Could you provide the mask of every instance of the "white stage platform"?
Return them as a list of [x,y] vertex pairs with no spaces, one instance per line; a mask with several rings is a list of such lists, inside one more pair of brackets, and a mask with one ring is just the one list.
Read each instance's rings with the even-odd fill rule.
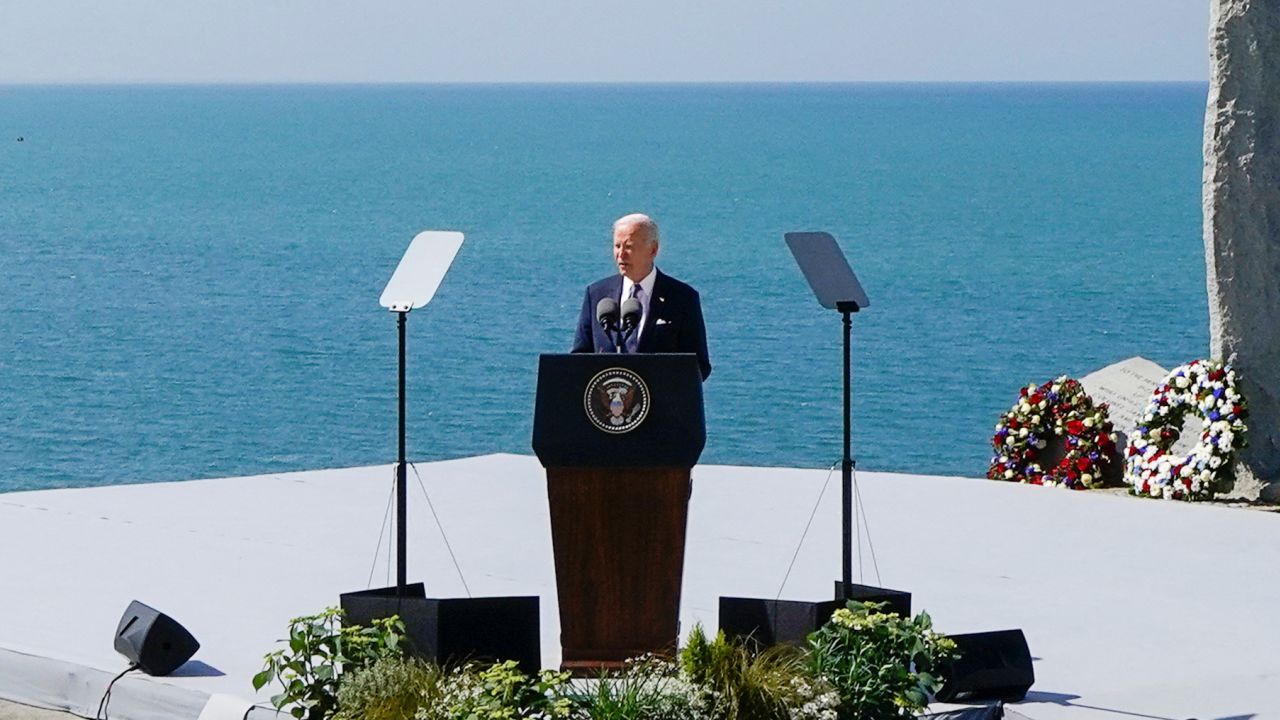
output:
[[[1104,718],[1280,718],[1280,571],[1280,518],[1273,513],[1062,491],[986,481],[862,472],[859,479],[881,575],[877,583],[868,551],[863,553],[864,581],[913,593],[913,608],[927,610],[944,633],[1021,627],[1029,640],[1038,679],[1027,701],[1008,708],[1033,720]],[[391,489],[391,465],[214,480],[0,494],[0,697],[92,717],[106,682],[127,665],[110,644],[121,612],[135,598],[171,615],[195,634],[203,647],[177,678],[129,675],[115,686],[110,717],[117,720],[197,718],[211,693],[267,704],[268,691],[255,697],[249,682],[292,618],[336,604],[339,593],[374,586],[388,585],[387,540],[375,565],[374,554]],[[681,614],[683,632],[696,622],[715,627],[718,595],[774,597],[828,472],[824,471],[699,465],[695,470]],[[544,666],[558,665],[558,624],[545,481],[534,457],[492,455],[417,465],[473,595],[541,595]],[[826,600],[839,573],[839,476],[835,475],[781,597]],[[411,472],[409,579],[425,581],[432,596],[466,595]]]

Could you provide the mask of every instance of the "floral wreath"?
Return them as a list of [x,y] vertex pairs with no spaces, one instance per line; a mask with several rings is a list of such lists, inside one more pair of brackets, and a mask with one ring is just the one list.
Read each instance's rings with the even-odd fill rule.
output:
[[[1246,446],[1244,419],[1247,415],[1247,404],[1238,391],[1236,374],[1230,367],[1211,360],[1198,360],[1174,369],[1154,392],[1129,439],[1127,453],[1125,481],[1136,495],[1183,500],[1211,499],[1220,483],[1230,476],[1236,450]],[[1189,413],[1197,413],[1202,419],[1200,441],[1186,457],[1169,453],[1178,437],[1184,421]]]
[[[1101,485],[1101,465],[1110,463],[1115,450],[1115,438],[1106,403],[1095,405],[1078,381],[1064,375],[1038,386],[1031,384],[1021,389],[1019,401],[999,419],[991,442],[995,453],[987,473],[987,478],[999,480],[1017,480],[1024,483],[1080,489]],[[1051,436],[1065,437],[1066,454],[1057,464],[1045,471],[1036,458]]]

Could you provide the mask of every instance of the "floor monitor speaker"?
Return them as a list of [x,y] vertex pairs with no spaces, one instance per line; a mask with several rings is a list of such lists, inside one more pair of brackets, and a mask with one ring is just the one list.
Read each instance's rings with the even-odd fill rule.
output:
[[167,615],[135,600],[127,608],[119,623],[114,640],[114,648],[147,674],[155,676],[166,676],[173,672],[193,656],[200,646],[193,636],[184,627]]
[[1011,702],[1022,700],[1034,682],[1034,674],[1030,652],[1023,632],[1019,629],[955,635],[948,636],[957,644],[960,654],[958,658],[945,664],[941,670],[946,682],[935,696],[942,702],[963,702],[973,700],[1000,700]]

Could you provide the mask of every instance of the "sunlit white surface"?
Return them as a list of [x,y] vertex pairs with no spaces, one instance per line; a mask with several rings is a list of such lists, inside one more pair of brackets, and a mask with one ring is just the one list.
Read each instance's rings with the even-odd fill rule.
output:
[[[1031,719],[1280,717],[1280,659],[1273,642],[1280,634],[1280,574],[1275,571],[1274,548],[1280,547],[1280,518],[1273,513],[953,478],[859,472],[858,476],[882,586],[912,591],[914,608],[927,610],[944,633],[1021,627],[1028,639],[1038,679],[1027,702],[1009,708]],[[254,695],[249,682],[292,618],[336,604],[340,593],[389,583],[387,536],[374,556],[392,487],[392,465],[198,481],[0,494],[0,648],[0,697],[92,714],[106,682],[126,664],[111,648],[112,631],[128,602],[136,598],[176,618],[203,644],[184,677],[127,677],[117,685],[110,708],[112,720],[195,719],[210,694],[223,693],[266,704],[269,691]],[[774,597],[829,473],[824,470],[699,465],[694,472],[681,612],[682,630],[715,624],[719,595]],[[559,663],[557,614],[545,475],[532,456],[492,455],[417,465],[473,595],[540,595],[544,666]],[[781,597],[813,600],[826,599],[840,570],[838,474],[832,478]],[[466,594],[411,470],[408,575],[439,598]],[[870,549],[863,545],[862,580],[877,584]]]
[[381,306],[398,311],[405,311],[420,308],[431,300],[451,265],[464,240],[463,233],[448,231],[423,231],[414,237],[380,297]]

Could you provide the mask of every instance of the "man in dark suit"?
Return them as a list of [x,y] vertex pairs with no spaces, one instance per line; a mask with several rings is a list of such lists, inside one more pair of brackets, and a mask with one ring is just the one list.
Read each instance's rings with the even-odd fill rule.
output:
[[703,379],[707,378],[711,371],[699,294],[692,287],[659,271],[654,264],[659,248],[659,235],[656,223],[645,214],[633,214],[622,217],[613,224],[613,253],[619,274],[595,282],[587,288],[571,353],[612,353],[616,351],[614,343],[596,320],[596,306],[602,298],[610,297],[619,303],[633,297],[641,303],[643,311],[640,325],[628,340],[625,352],[654,353],[692,353],[697,356]]

